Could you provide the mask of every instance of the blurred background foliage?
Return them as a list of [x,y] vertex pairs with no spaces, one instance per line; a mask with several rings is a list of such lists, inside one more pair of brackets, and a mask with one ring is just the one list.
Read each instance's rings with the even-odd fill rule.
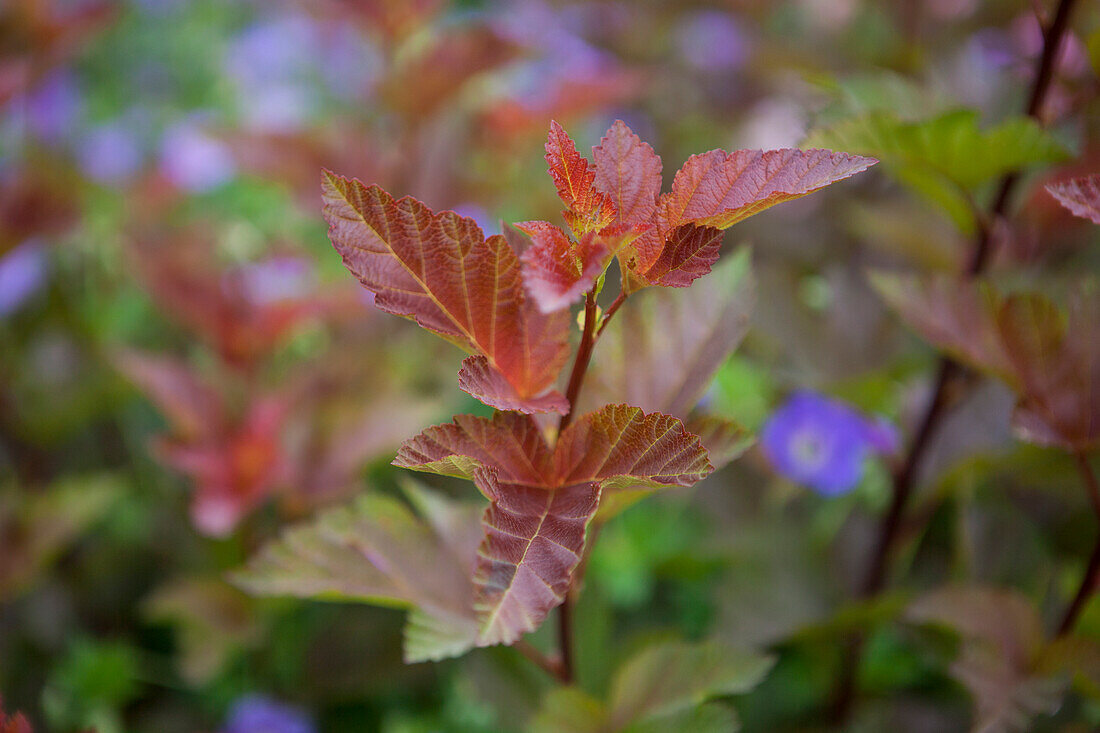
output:
[[[8,711],[23,710],[39,731],[159,732],[588,730],[568,721],[579,710],[614,717],[628,695],[621,680],[653,673],[655,642],[709,640],[675,652],[687,664],[717,643],[774,654],[769,670],[727,659],[723,682],[700,682],[700,707],[669,718],[632,719],[630,730],[728,730],[766,731],[827,729],[846,639],[858,629],[866,639],[850,730],[1095,730],[1100,723],[1100,604],[1086,605],[1073,644],[1039,648],[1079,583],[1097,528],[1070,456],[1015,441],[1008,425],[1015,398],[1003,384],[971,375],[920,464],[912,520],[891,588],[872,602],[851,601],[890,493],[890,473],[928,396],[937,353],[902,326],[867,281],[868,269],[959,272],[1004,174],[1020,171],[1009,222],[996,230],[990,277],[1002,287],[1060,293],[1100,269],[1100,229],[1070,215],[1042,190],[1045,183],[1100,171],[1100,6],[1078,4],[1039,121],[1022,115],[1043,43],[1034,4],[1018,0],[731,0],[724,2],[349,0],[131,0],[4,0],[0,25],[0,688]],[[284,526],[363,491],[399,495],[402,472],[388,465],[400,441],[457,413],[487,410],[452,385],[462,354],[404,322],[384,316],[341,266],[319,217],[318,173],[323,166],[474,218],[488,234],[509,222],[557,216],[541,147],[551,117],[569,127],[583,152],[619,117],[663,155],[667,180],[689,154],[713,148],[830,147],[880,158],[872,172],[736,226],[724,247],[750,253],[755,304],[745,342],[718,368],[703,403],[758,436],[791,394],[827,393],[830,406],[893,433],[894,446],[856,445],[858,475],[827,491],[787,471],[763,442],[694,489],[669,491],[628,508],[606,526],[593,554],[577,613],[579,690],[561,691],[510,648],[483,649],[437,665],[401,663],[401,612],[365,606],[249,597],[226,579]],[[1026,660],[982,657],[990,633],[995,648],[1020,647]],[[439,479],[432,484],[455,497],[475,498],[470,486]],[[542,628],[532,642],[550,645],[554,630]]]

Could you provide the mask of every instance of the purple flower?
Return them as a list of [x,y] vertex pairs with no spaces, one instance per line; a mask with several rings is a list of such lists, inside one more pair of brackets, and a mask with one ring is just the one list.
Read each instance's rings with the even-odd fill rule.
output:
[[282,703],[261,695],[249,695],[238,699],[231,708],[222,733],[316,733],[316,727],[307,713],[299,708]]
[[70,72],[58,71],[50,75],[27,94],[23,101],[28,128],[33,134],[45,142],[55,144],[62,142],[75,124],[79,116],[81,108],[81,95],[75,79]]
[[202,193],[215,188],[229,181],[236,173],[236,166],[229,145],[205,133],[195,120],[184,120],[166,131],[162,144],[161,163],[164,173],[175,186],[191,192]]
[[677,47],[682,58],[694,68],[704,71],[727,71],[736,69],[743,65],[749,54],[748,42],[745,34],[733,16],[719,11],[701,11],[690,15],[681,22],[675,33]]
[[870,419],[844,403],[807,391],[797,391],[768,419],[761,433],[761,447],[776,471],[788,478],[828,496],[839,495],[852,489],[859,481],[864,460],[871,453],[891,453],[897,449],[897,437],[893,427],[884,421]]
[[274,132],[291,132],[301,128],[315,110],[317,103],[312,76],[315,58],[321,50],[315,25],[306,16],[289,15],[255,24],[246,29],[232,42],[225,59],[226,72],[236,83],[244,125],[251,129]]
[[92,129],[79,143],[77,155],[81,168],[89,178],[99,183],[110,185],[120,185],[130,181],[142,165],[143,159],[142,151],[133,131],[119,121],[115,121]]
[[42,287],[47,275],[47,258],[42,246],[33,240],[28,240],[9,252],[0,256],[0,316],[5,316],[15,311],[30,297]]

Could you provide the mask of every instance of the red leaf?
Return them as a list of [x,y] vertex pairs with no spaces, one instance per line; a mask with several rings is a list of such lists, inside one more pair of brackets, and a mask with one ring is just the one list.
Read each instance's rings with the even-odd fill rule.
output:
[[0,733],[34,733],[29,723],[21,713],[16,713],[9,717],[4,711],[2,697],[0,697]]
[[1050,184],[1046,186],[1047,191],[1067,209],[1077,216],[1088,219],[1096,224],[1100,224],[1100,174],[1076,178],[1068,181]]
[[175,360],[131,350],[126,350],[116,354],[113,360],[117,368],[149,397],[172,423],[172,427],[181,438],[196,438],[201,435],[219,431],[224,425],[225,418],[220,397],[215,390],[201,380],[189,368]]
[[616,221],[625,228],[645,226],[646,230],[631,245],[637,258],[634,264],[635,271],[644,271],[660,256],[662,243],[652,224],[662,184],[662,161],[649,144],[645,143],[621,120],[616,120],[593,152],[596,176],[595,181],[596,188],[610,196],[617,210]]
[[716,228],[686,224],[679,227],[668,237],[658,260],[642,276],[652,284],[670,287],[689,287],[694,280],[710,272],[713,264],[717,261],[724,233]]
[[528,414],[554,412],[561,414],[568,412],[569,404],[563,395],[557,390],[550,391],[541,396],[527,399],[522,398],[500,373],[492,368],[485,356],[476,355],[465,358],[458,375],[459,387],[469,394],[476,397],[484,403],[499,410],[513,410]]
[[680,420],[659,414],[645,415],[640,409],[613,404],[580,417],[562,433],[555,448],[551,449],[532,417],[513,412],[498,413],[491,419],[460,415],[452,423],[429,428],[402,446],[393,464],[398,466],[471,479],[492,502],[483,519],[486,535],[480,547],[476,578],[476,606],[482,626],[478,644],[511,643],[524,633],[535,630],[553,607],[561,603],[583,547],[585,528],[595,513],[602,488],[620,486],[688,486],[712,470],[698,438],[686,432]]
[[[553,384],[568,356],[568,313],[542,314],[524,293],[519,258],[500,234],[486,240],[475,222],[449,211],[436,214],[411,196],[396,200],[377,186],[370,186],[326,172],[324,183],[324,215],[329,225],[329,236],[350,271],[376,296],[375,304],[384,311],[411,318],[469,352],[482,355],[524,402],[542,396]],[[468,387],[487,383],[468,380]]]
[[589,166],[587,159],[580,155],[573,141],[556,121],[552,121],[545,149],[549,172],[554,181],[561,199],[568,209],[562,213],[576,236],[601,229],[611,223],[616,218],[615,205],[607,194],[599,192],[594,185],[596,174]]
[[668,231],[685,222],[723,229],[779,203],[806,195],[825,186],[858,173],[876,163],[876,159],[819,149],[806,150],[782,149],[766,151],[741,150],[731,153],[715,150],[689,158],[675,176],[671,192],[662,197],[658,216],[663,230]]
[[1071,450],[1090,451],[1100,446],[1100,333],[1096,330],[1100,319],[1100,304],[1094,292],[1082,292],[1071,301],[1068,316],[1042,295],[1032,293],[1009,296],[1001,307],[996,320],[1000,334],[1020,384],[1021,399],[1013,419],[1020,437],[1038,444],[1056,446]]
[[532,237],[532,245],[525,250],[521,258],[523,265],[523,278],[528,292],[544,314],[566,308],[590,289],[606,266],[609,252],[604,240],[592,233],[584,234],[578,242],[574,242],[559,228],[545,221],[520,222],[514,226]]

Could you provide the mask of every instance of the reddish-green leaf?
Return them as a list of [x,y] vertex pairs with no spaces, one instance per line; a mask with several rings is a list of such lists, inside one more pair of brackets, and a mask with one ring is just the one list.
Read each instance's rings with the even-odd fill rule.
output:
[[262,595],[286,595],[336,601],[351,600],[410,608],[405,640],[405,659],[410,662],[438,659],[463,653],[476,643],[477,625],[473,615],[473,589],[470,579],[479,534],[468,530],[477,526],[478,507],[455,504],[439,497],[415,500],[429,523],[414,516],[400,501],[381,495],[369,493],[348,506],[328,511],[312,522],[289,529],[234,576],[234,581],[249,592]]
[[484,517],[485,537],[479,550],[475,601],[481,628],[478,644],[511,643],[524,633],[535,630],[552,608],[562,601],[583,548],[586,526],[596,511],[601,489],[607,486],[688,486],[712,470],[699,439],[685,431],[680,420],[622,405],[611,405],[580,417],[564,431],[552,449],[532,417],[513,412],[497,413],[492,419],[459,415],[452,423],[428,428],[399,449],[394,465],[471,479],[492,502]]
[[1088,451],[1100,446],[1100,305],[1095,292],[1078,292],[1070,303],[1068,315],[1043,296],[1034,293],[1009,296],[1001,307],[997,319],[997,326],[1007,354],[1019,382],[1020,398],[1013,420],[1019,436],[1033,443],[1075,450]]
[[179,437],[186,439],[218,431],[226,425],[221,397],[215,390],[204,382],[187,366],[173,359],[131,350],[125,350],[116,354],[113,360],[117,368],[149,397],[170,421],[173,429]]
[[1000,300],[987,286],[964,282],[945,276],[925,278],[876,272],[871,274],[871,283],[878,292],[912,329],[934,345],[973,367],[1001,376],[1011,383],[1013,379],[1013,370],[997,330],[996,311]]
[[560,392],[552,390],[540,396],[531,398],[523,398],[505,378],[502,374],[491,366],[487,358],[481,355],[473,355],[464,360],[458,374],[458,382],[460,389],[477,398],[485,404],[500,410],[514,410],[526,413],[556,412],[563,415],[569,410],[568,402]]
[[1087,219],[1096,224],[1100,224],[1100,174],[1077,178],[1067,181],[1051,184],[1046,186],[1047,191],[1067,209],[1077,216]]
[[[485,239],[474,221],[451,212],[433,213],[427,206],[409,197],[396,200],[380,188],[326,173],[324,183],[324,214],[329,226],[329,236],[349,269],[369,289],[376,293],[376,305],[385,311],[410,318],[470,352],[484,356],[490,366],[508,383],[521,403],[544,395],[552,386],[568,356],[568,313],[544,314],[525,295],[518,257],[501,235]],[[472,388],[486,384],[469,376],[466,385]]]
[[556,121],[551,121],[549,134],[545,149],[549,172],[556,185],[560,197],[567,208],[563,213],[571,229],[577,237],[592,231],[598,231],[614,221],[616,217],[615,205],[610,196],[597,190],[594,184],[596,174],[585,157],[579,154],[573,141]]
[[515,224],[517,228],[529,235],[533,241],[521,257],[523,264],[523,277],[528,293],[543,313],[551,313],[568,307],[590,289],[605,268],[610,254],[604,239],[591,232],[583,235],[576,243],[559,228],[545,221],[532,221]]
[[723,229],[779,203],[801,197],[830,184],[861,172],[877,162],[872,158],[820,149],[803,150],[782,149],[769,151],[741,150],[731,153],[715,150],[691,157],[676,174],[671,191],[662,197],[658,214],[663,230],[670,231],[684,222]]

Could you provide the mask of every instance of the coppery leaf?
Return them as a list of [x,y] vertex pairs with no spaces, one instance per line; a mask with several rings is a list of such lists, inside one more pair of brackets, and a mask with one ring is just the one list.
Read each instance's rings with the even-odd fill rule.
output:
[[578,418],[562,434],[552,450],[532,417],[514,412],[497,413],[491,418],[458,415],[452,423],[429,428],[400,448],[394,465],[472,479],[491,502],[483,520],[486,534],[480,548],[475,582],[477,614],[481,625],[479,644],[510,643],[538,626],[553,607],[561,603],[583,548],[586,527],[597,509],[601,489],[606,486],[688,486],[708,474],[711,468],[699,439],[687,433],[679,420],[663,415],[646,415],[637,407],[611,405]]
[[492,368],[485,356],[476,355],[465,358],[458,374],[458,382],[460,389],[477,398],[485,404],[500,410],[513,410],[529,414],[551,412],[565,414],[569,407],[568,402],[560,392],[553,390],[538,397],[524,399],[518,394],[513,386],[496,370]]
[[690,157],[676,174],[671,191],[661,198],[658,214],[663,231],[671,231],[682,223],[689,223],[723,229],[779,203],[801,197],[830,184],[861,172],[878,162],[872,158],[820,149],[803,150],[783,149],[770,151],[740,150],[732,153],[716,150]]
[[530,236],[533,243],[521,255],[524,282],[528,292],[543,313],[551,313],[568,307],[590,289],[606,266],[610,253],[604,239],[590,232],[574,242],[558,227],[543,221],[520,222],[514,226]]
[[668,287],[688,287],[697,279],[710,272],[712,266],[718,259],[723,236],[723,231],[715,228],[685,224],[676,228],[667,238],[659,258],[643,275],[648,283]]
[[187,366],[173,359],[132,350],[124,350],[117,353],[113,360],[117,368],[149,397],[169,420],[174,431],[182,438],[192,438],[218,431],[224,426],[225,420],[221,398],[214,389],[204,382]]
[[645,227],[645,231],[632,243],[632,250],[636,257],[633,267],[635,271],[642,272],[649,268],[660,256],[663,244],[654,225],[654,216],[662,184],[662,161],[649,144],[644,142],[621,120],[616,120],[607,132],[599,145],[593,148],[593,159],[596,173],[595,182],[596,188],[610,196],[616,208],[616,221],[624,228]]
[[560,197],[567,209],[564,213],[566,220],[574,234],[579,237],[586,233],[599,230],[611,223],[616,218],[615,205],[610,196],[597,190],[595,184],[596,172],[590,168],[587,159],[580,155],[573,141],[556,121],[551,121],[549,134],[545,149],[549,172],[556,185]]
[[[451,212],[436,213],[409,196],[396,201],[384,190],[326,172],[324,183],[324,214],[329,226],[329,236],[351,272],[376,296],[375,304],[384,311],[410,318],[473,354],[481,354],[524,401],[546,395],[568,357],[568,313],[544,314],[525,295],[518,257],[500,234],[486,239],[475,222]],[[486,384],[467,378],[467,387]]]
[[1087,219],[1096,224],[1100,224],[1100,174],[1096,174],[1047,185],[1045,189],[1067,209],[1077,216]]

